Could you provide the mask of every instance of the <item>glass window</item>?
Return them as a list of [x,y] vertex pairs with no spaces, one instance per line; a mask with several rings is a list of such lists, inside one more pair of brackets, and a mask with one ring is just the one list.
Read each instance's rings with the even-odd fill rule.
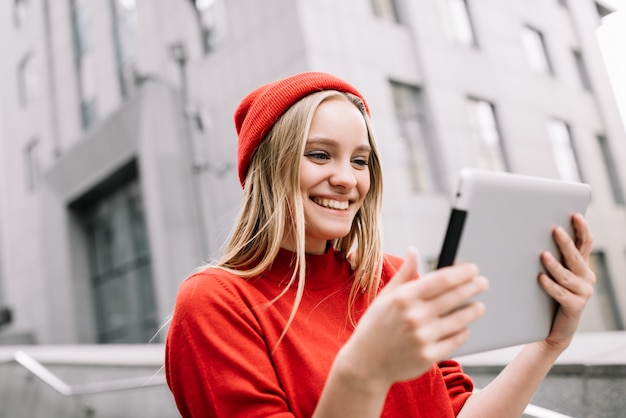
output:
[[592,90],[591,83],[585,62],[582,55],[580,51],[574,50],[572,52],[574,60],[578,74],[581,85],[585,90],[590,91]]
[[398,11],[397,5],[395,0],[370,0],[371,5],[374,15],[382,19],[390,22],[401,23],[400,17]]
[[606,169],[607,175],[615,202],[619,204],[622,204],[626,203],[623,189],[613,155],[610,145],[607,140],[606,136],[602,135],[598,135],[597,138],[604,162],[604,165]]
[[447,0],[449,9],[452,33],[455,40],[464,45],[468,46],[472,46],[476,45],[476,41],[468,7],[467,0]]
[[508,166],[500,134],[494,105],[488,101],[470,97],[467,101],[467,105],[473,139],[474,137],[478,146],[477,160],[475,163],[478,168],[493,170],[504,171],[508,171]]
[[13,10],[14,16],[14,23],[16,28],[19,28],[23,26],[27,18],[29,5],[29,0],[14,0],[14,6]]
[[555,159],[556,166],[561,179],[565,180],[578,182],[583,181],[575,151],[569,125],[562,121],[557,119],[550,119],[547,123],[548,136],[551,144]]
[[604,251],[596,251],[591,253],[589,263],[596,276],[596,283],[594,289],[594,297],[599,301],[598,306],[600,306],[602,317],[604,321],[604,326],[609,330],[624,330],[624,325],[619,310],[607,264]]
[[151,261],[141,195],[138,181],[134,179],[93,204],[86,211],[84,228],[87,236],[90,272],[98,339],[99,343],[147,343],[155,334],[158,328],[158,324],[151,268]]
[[137,16],[135,0],[111,0],[113,10],[114,42],[116,57],[117,68],[121,94],[124,99],[128,98],[134,88],[136,71],[137,51]]
[[420,88],[391,81],[390,81],[399,131],[405,146],[406,167],[412,190],[423,192],[437,189],[434,179],[438,177],[434,175],[434,155],[429,146],[429,139],[427,121],[423,99]]
[[17,86],[18,88],[18,98],[20,106],[24,107],[35,99],[38,89],[38,75],[35,68],[34,57],[32,53],[28,53],[19,63],[17,72],[18,80]]
[[552,71],[543,35],[541,32],[528,26],[524,26],[522,29],[522,41],[528,60],[531,69],[536,72],[548,74],[553,72]]
[[93,47],[93,41],[91,28],[93,23],[91,5],[91,1],[87,0],[71,0],[73,35],[75,46],[75,55],[77,58],[88,51]]
[[226,19],[223,0],[194,0],[198,20],[200,25],[203,48],[205,53],[207,53],[214,49],[225,37],[226,29]]
[[86,0],[71,0],[72,10],[72,23],[73,27],[75,60],[77,69],[79,88],[81,124],[84,130],[88,129],[97,119],[97,104],[95,74],[96,69],[95,58],[93,51],[93,41],[91,33],[92,17],[91,6],[91,2]]

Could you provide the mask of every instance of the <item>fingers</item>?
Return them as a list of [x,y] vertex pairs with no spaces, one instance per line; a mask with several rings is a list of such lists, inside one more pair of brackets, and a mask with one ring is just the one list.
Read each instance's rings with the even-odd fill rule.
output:
[[560,227],[555,228],[553,232],[554,239],[563,257],[564,265],[576,274],[583,274],[588,268],[588,262],[592,247],[592,238],[591,233],[584,219],[579,213],[572,217],[572,222],[575,232],[576,237],[574,241],[564,229]]
[[[416,329],[418,339],[425,345],[429,343],[442,344],[445,346],[448,344],[453,344],[458,341],[456,337],[460,334],[465,334],[469,325],[484,314],[485,310],[485,305],[481,302],[472,302],[447,314]],[[450,348],[454,350],[456,346]]]
[[414,280],[416,276],[418,271],[418,267],[417,252],[415,248],[409,246],[406,257],[402,265],[398,270],[394,276],[385,287],[385,292],[388,292],[400,285],[407,282]]
[[574,228],[576,239],[576,246],[586,261],[589,257],[592,249],[593,239],[590,229],[584,217],[580,214],[576,214],[572,216],[572,224]]
[[428,274],[420,279],[416,287],[420,295],[420,299],[426,300],[430,300],[448,292],[453,289],[458,287],[473,280],[479,276],[479,270],[477,266],[473,264],[466,263],[440,269]]
[[567,292],[588,297],[591,295],[595,281],[595,275],[584,261],[581,263],[584,267],[577,267],[580,272],[578,274],[562,265],[550,252],[544,252],[541,256],[542,261],[552,279],[543,274],[542,284],[548,293],[560,302],[567,296]]
[[[441,317],[466,304],[472,298],[488,289],[488,283],[487,279],[479,275],[479,269],[473,264],[462,264],[444,268],[427,274],[416,281],[412,279],[408,284],[403,277],[399,277],[411,271],[411,262],[407,260],[394,278],[396,288],[403,285],[395,295],[395,301],[402,307],[416,307],[420,314],[429,319]],[[384,291],[393,292],[388,285]],[[409,266],[405,272],[400,271],[407,265]]]
[[479,294],[487,290],[489,286],[487,279],[483,276],[477,275],[459,285],[444,292],[429,300],[441,315],[445,315],[460,308],[461,307],[468,304],[468,301]]

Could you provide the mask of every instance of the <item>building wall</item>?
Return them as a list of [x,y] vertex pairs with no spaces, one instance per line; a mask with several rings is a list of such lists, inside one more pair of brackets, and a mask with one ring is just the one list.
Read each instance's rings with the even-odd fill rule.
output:
[[[0,301],[15,308],[15,322],[9,332],[30,334],[37,342],[94,342],[95,331],[84,234],[71,207],[74,201],[97,189],[131,160],[137,163],[148,225],[153,276],[159,317],[165,320],[171,311],[178,283],[197,266],[218,254],[231,229],[241,195],[235,163],[237,141],[232,114],[242,97],[260,84],[303,70],[329,71],[352,82],[365,96],[370,106],[385,171],[384,225],[386,251],[403,255],[409,245],[418,247],[422,272],[437,258],[447,221],[451,195],[459,168],[474,165],[478,147],[471,139],[465,99],[471,95],[494,103],[511,171],[554,178],[559,178],[546,132],[546,119],[555,116],[570,124],[583,175],[594,191],[588,218],[594,232],[595,249],[605,251],[616,297],[626,322],[626,219],[623,205],[615,204],[595,135],[606,134],[623,185],[626,180],[626,140],[594,33],[600,22],[593,1],[568,2],[567,9],[555,1],[469,2],[477,47],[462,46],[451,37],[445,1],[398,2],[401,23],[376,17],[368,0],[269,1],[239,0],[219,1],[219,41],[209,52],[203,52],[198,24],[191,2],[182,0],[137,1],[137,90],[126,100],[122,95],[117,77],[109,0],[95,0],[91,3],[94,78],[98,107],[98,121],[86,130],[81,127],[78,76],[74,57],[70,2],[30,1],[27,19],[19,29],[13,23],[13,2],[0,3],[0,46],[6,53],[0,67],[0,188],[0,281]],[[432,161],[438,181],[434,191],[412,192],[405,166],[405,147],[397,121],[390,81],[419,87],[425,104]],[[542,31],[555,74],[533,74],[529,68],[519,34],[525,24]],[[18,63],[31,50],[38,75],[37,96],[26,106],[20,106],[15,82]],[[25,148],[36,137],[38,184],[29,188],[26,175]],[[581,87],[571,53],[574,47],[584,56],[593,88],[589,93]],[[592,299],[583,328],[591,330],[604,328],[599,299]],[[185,60],[176,60],[171,47],[179,43],[185,47]]]

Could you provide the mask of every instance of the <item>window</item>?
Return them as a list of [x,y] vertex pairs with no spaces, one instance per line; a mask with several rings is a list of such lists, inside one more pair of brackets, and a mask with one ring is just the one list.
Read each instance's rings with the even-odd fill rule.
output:
[[613,154],[605,135],[598,135],[597,138],[604,162],[604,165],[606,169],[607,175],[615,202],[619,204],[623,204],[626,203],[621,181],[613,158]]
[[83,226],[86,234],[89,259],[90,282],[93,295],[98,343],[147,343],[155,334],[158,328],[155,298],[151,269],[151,262],[141,194],[138,180],[135,178],[122,185],[84,209]]
[[591,253],[589,263],[596,276],[596,283],[594,289],[594,296],[598,301],[605,327],[610,330],[624,330],[624,325],[619,310],[607,264],[604,251],[596,251]]
[[73,27],[75,59],[77,70],[79,86],[80,105],[81,125],[84,130],[88,129],[97,119],[97,105],[95,75],[96,67],[94,62],[93,45],[93,41],[90,29],[92,24],[91,7],[90,9],[91,2],[87,0],[71,0],[72,10],[72,23]]
[[137,51],[137,16],[135,0],[111,0],[113,12],[114,41],[117,69],[121,95],[125,99],[129,97],[134,87],[136,71]]
[[196,9],[196,13],[200,27],[201,33],[201,38],[204,52],[207,53],[211,51],[224,39],[226,31],[226,19],[223,0],[194,0],[194,4]]
[[34,139],[29,142],[25,145],[24,152],[25,163],[26,189],[29,191],[33,191],[37,186],[39,180],[40,172],[40,165],[38,152],[39,150],[39,140]]
[[401,23],[400,17],[398,11],[397,5],[395,0],[370,0],[372,9],[375,16],[382,19],[390,22]]
[[572,52],[577,70],[579,78],[581,85],[585,90],[590,91],[592,90],[591,83],[585,62],[582,55],[580,51],[574,50]]
[[27,0],[14,0],[13,14],[15,28],[19,28],[23,26],[26,20],[28,15],[29,1]]
[[467,0],[447,0],[450,18],[450,28],[454,39],[463,45],[470,46],[476,46],[476,40],[468,7]]
[[550,119],[547,123],[548,136],[554,153],[555,161],[559,175],[562,180],[579,182],[583,181],[575,151],[569,125],[562,121],[557,119]]
[[508,165],[500,136],[494,105],[488,101],[470,97],[467,100],[467,106],[473,138],[477,141],[478,148],[477,161],[475,162],[477,167],[490,170],[507,171]]
[[412,190],[418,192],[432,191],[439,188],[434,179],[439,177],[434,174],[434,154],[429,147],[429,137],[425,107],[420,88],[392,81],[390,82],[399,131],[405,147],[406,170],[409,178],[409,182]]
[[75,56],[77,59],[83,54],[92,49],[93,45],[93,41],[90,28],[93,22],[90,4],[91,6],[91,1],[87,0],[71,0],[73,35],[75,50]]
[[524,26],[522,30],[522,40],[531,70],[540,73],[547,74],[551,74],[552,70],[543,36],[541,32],[528,26]]
[[83,129],[88,129],[97,119],[97,106],[96,91],[94,55],[93,53],[86,53],[81,56],[79,64],[79,84],[81,99],[81,119]]
[[18,81],[17,85],[18,89],[18,98],[20,106],[24,107],[35,99],[38,89],[38,75],[35,66],[33,54],[29,53],[21,60],[18,66]]

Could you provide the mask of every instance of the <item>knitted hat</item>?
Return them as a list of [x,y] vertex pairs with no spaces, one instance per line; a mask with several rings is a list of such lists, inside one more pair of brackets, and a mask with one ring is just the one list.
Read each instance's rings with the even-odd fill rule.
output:
[[240,181],[243,186],[250,162],[255,151],[261,142],[281,115],[302,98],[312,93],[325,90],[334,90],[350,93],[359,97],[365,105],[368,115],[369,109],[362,95],[352,86],[346,82],[330,74],[318,72],[301,73],[263,85],[250,93],[242,100],[235,112],[234,119],[239,138],[238,143],[238,173]]

